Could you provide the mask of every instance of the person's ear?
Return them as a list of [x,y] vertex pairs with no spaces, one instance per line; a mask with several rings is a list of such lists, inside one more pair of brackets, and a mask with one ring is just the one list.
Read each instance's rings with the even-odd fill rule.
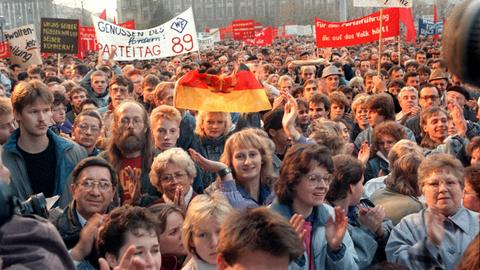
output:
[[271,128],[271,129],[268,130],[268,133],[272,138],[276,136],[276,130],[275,130]]
[[107,252],[105,255],[105,258],[108,263],[111,269],[112,267],[112,269],[117,266],[118,266],[118,262],[119,263],[116,257],[112,254]]

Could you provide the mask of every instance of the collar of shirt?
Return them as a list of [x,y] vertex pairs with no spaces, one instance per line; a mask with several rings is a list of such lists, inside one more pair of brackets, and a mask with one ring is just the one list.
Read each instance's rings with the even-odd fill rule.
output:
[[460,207],[459,210],[455,211],[457,212],[451,216],[448,217],[448,219],[462,230],[463,232],[468,233],[469,231],[469,220],[467,217],[467,209],[463,207]]
[[84,227],[87,222],[87,221],[76,209],[76,207],[74,210],[76,215],[77,215],[79,222],[82,228]]

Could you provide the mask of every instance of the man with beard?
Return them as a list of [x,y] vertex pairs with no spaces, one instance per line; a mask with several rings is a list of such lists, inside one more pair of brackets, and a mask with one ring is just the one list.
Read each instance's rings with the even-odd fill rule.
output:
[[153,158],[153,146],[151,134],[151,130],[147,112],[142,105],[137,102],[130,100],[126,100],[116,107],[113,114],[112,132],[112,136],[108,144],[106,151],[102,152],[99,156],[106,158],[112,165],[117,173],[119,181],[120,195],[122,203],[128,202],[134,200],[142,194],[148,193],[149,195],[158,196],[156,189],[150,183],[149,176],[149,172]]

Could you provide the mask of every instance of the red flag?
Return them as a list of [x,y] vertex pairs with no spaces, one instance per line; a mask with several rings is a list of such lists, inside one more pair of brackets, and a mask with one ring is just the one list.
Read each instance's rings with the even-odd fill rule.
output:
[[114,16],[113,23],[114,24],[116,25],[117,24],[116,21],[116,16]]
[[209,33],[210,33],[210,30],[208,26],[206,26],[204,30],[204,32]]
[[0,42],[0,58],[8,58],[10,57],[10,53],[8,41],[2,41],[4,42]]
[[174,100],[175,107],[188,109],[218,112],[256,112],[266,110],[270,110],[271,106],[263,86],[257,80],[252,72],[248,70],[242,70],[230,76],[199,73],[198,70],[192,70],[177,81]]
[[400,21],[405,25],[406,29],[406,41],[409,42],[415,42],[416,38],[416,31],[413,18],[412,9],[413,8],[399,8],[399,13]]
[[[438,16],[436,2],[435,0],[433,4],[434,25],[436,25],[436,23],[438,20]],[[437,34],[438,35],[434,35],[434,39],[439,39],[439,35]]]
[[106,20],[107,16],[106,15],[106,9],[104,9],[100,15],[99,18],[104,19],[102,20]]

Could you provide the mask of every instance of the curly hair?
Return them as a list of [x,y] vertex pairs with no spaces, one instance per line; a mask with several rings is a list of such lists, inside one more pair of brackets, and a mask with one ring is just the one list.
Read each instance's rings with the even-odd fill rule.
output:
[[337,122],[320,118],[315,120],[311,123],[310,130],[310,138],[318,144],[328,147],[331,151],[333,155],[344,154],[346,149],[346,142],[343,138],[342,130]]

